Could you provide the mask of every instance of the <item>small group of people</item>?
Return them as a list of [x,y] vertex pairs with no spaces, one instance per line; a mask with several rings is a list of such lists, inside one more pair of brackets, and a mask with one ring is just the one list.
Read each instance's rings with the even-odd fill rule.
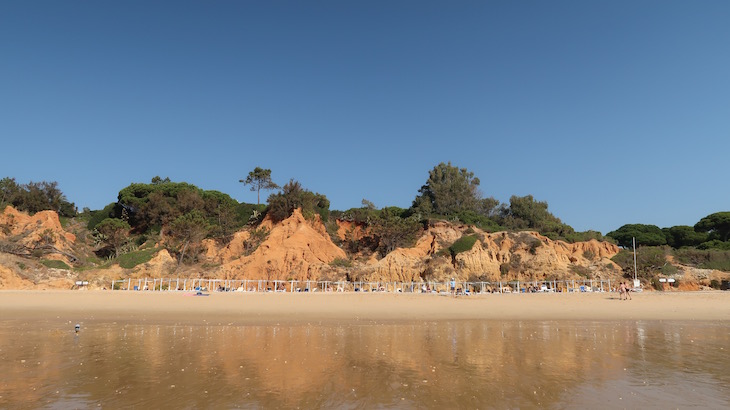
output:
[[631,300],[630,289],[626,282],[621,282],[620,286],[619,287],[619,299],[622,300]]

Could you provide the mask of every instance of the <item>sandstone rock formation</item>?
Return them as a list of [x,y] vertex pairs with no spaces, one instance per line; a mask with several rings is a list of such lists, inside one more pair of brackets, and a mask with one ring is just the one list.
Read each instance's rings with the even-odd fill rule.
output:
[[[605,242],[592,241],[569,244],[561,241],[554,241],[535,232],[509,232],[487,233],[469,227],[440,223],[428,229],[413,248],[397,249],[376,262],[369,280],[383,280],[414,281],[427,276],[434,281],[445,281],[452,277],[461,280],[497,281],[518,279],[531,280],[580,278],[578,272],[589,274],[595,278],[615,276],[620,270],[610,259],[620,251],[616,245]],[[452,259],[447,255],[440,258],[432,257],[468,232],[480,238],[469,251],[457,254]]]
[[[85,280],[108,288],[113,280],[147,278],[175,278],[248,279],[279,280],[354,280],[387,282],[430,281],[444,282],[453,277],[460,281],[562,280],[567,279],[601,278],[619,279],[623,272],[610,259],[620,251],[613,243],[594,241],[571,243],[552,240],[535,232],[504,232],[488,233],[472,227],[446,222],[433,222],[421,235],[413,247],[396,249],[386,255],[368,254],[349,255],[334,243],[319,219],[307,220],[297,209],[291,217],[276,224],[267,218],[258,226],[240,230],[225,246],[213,240],[203,240],[200,264],[178,265],[177,260],[161,247],[152,259],[131,269],[125,269],[115,264],[80,271],[45,268],[30,253],[19,256],[0,248],[0,288],[22,289],[55,286],[67,288],[76,280]],[[41,242],[59,250],[55,257],[67,260],[77,237],[63,229],[56,214],[47,210],[31,217],[8,206],[0,216],[0,241],[6,245],[11,242],[32,249]],[[368,233],[365,226],[346,221],[340,223],[337,233],[341,240],[367,240]],[[472,235],[477,239],[471,249],[452,255],[448,248],[465,235]],[[685,269],[686,276],[701,278],[690,268]],[[688,279],[683,286],[699,287]]]
[[295,210],[292,216],[277,224],[272,224],[270,220],[265,220],[258,229],[265,229],[268,233],[265,240],[250,254],[245,254],[245,242],[251,235],[237,235],[234,240],[219,252],[213,260],[217,259],[223,264],[215,270],[214,275],[219,278],[234,279],[302,280],[317,279],[331,271],[329,263],[338,258],[347,259],[347,254],[333,243],[319,220],[307,221],[299,210]]
[[31,248],[39,243],[44,242],[63,250],[70,250],[71,245],[75,242],[76,238],[73,234],[65,231],[62,227],[57,213],[53,211],[45,211],[39,212],[31,216],[23,212],[18,211],[11,206],[7,206],[0,215],[0,239],[16,238],[18,243]]

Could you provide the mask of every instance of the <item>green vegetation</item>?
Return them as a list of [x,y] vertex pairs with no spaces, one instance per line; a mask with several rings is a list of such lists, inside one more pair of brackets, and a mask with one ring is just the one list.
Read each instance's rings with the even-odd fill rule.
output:
[[275,222],[281,221],[292,215],[295,209],[300,208],[304,217],[310,220],[316,214],[320,215],[323,221],[327,221],[329,217],[329,200],[323,195],[304,189],[299,182],[292,179],[283,187],[281,193],[273,194],[268,198],[268,213]]
[[255,251],[258,247],[269,235],[269,232],[266,228],[262,227],[250,231],[250,235],[248,239],[244,244],[244,249],[245,255],[249,255]]
[[725,242],[717,240],[710,241],[704,242],[697,246],[698,249],[707,250],[715,249],[718,250],[730,250],[730,241]]
[[550,213],[546,202],[538,201],[529,195],[523,197],[511,196],[509,205],[500,203],[495,198],[482,198],[478,189],[481,181],[465,168],[460,168],[447,164],[441,163],[429,172],[429,177],[413,202],[410,213],[421,219],[435,218],[456,221],[475,226],[488,232],[503,230],[517,231],[522,230],[533,230],[552,239],[572,242],[593,239],[604,240],[603,236],[597,231],[578,232]]
[[633,237],[636,241],[636,246],[658,246],[665,245],[667,241],[663,231],[658,227],[654,225],[634,224],[627,224],[614,231],[607,233],[607,236],[614,238],[620,246],[627,248],[632,248]]
[[[88,217],[87,228],[91,230],[95,229],[98,224],[102,221],[108,218],[113,218],[116,213],[117,203],[110,203],[101,210],[93,211],[88,211]],[[87,212],[84,212],[85,217]]]
[[6,177],[0,180],[0,209],[3,209],[6,205],[11,205],[18,210],[34,214],[41,211],[48,210],[56,211],[60,216],[69,217],[73,217],[78,213],[75,205],[67,200],[65,196],[60,190],[57,182],[30,182],[26,184],[18,184],[14,178]]
[[382,209],[377,217],[371,224],[371,228],[378,244],[378,249],[383,256],[399,247],[409,247],[413,245],[417,238],[417,234],[421,231],[422,226],[416,218],[408,216],[408,211],[397,207],[388,207]]
[[204,239],[210,230],[210,226],[204,215],[198,209],[194,209],[178,217],[172,222],[169,228],[169,234],[175,241],[177,245],[176,251],[179,253],[179,263],[183,262],[186,252],[192,243],[194,246]]
[[500,221],[500,225],[516,230],[532,230],[537,231],[545,236],[555,240],[561,239],[566,240],[568,236],[575,233],[572,227],[562,223],[560,219],[551,214],[548,210],[548,206],[547,202],[536,201],[531,194],[523,197],[513,196],[510,199],[510,203],[509,207],[502,207],[499,215]]
[[[441,221],[457,222],[468,225],[464,236],[443,251],[443,256],[453,256],[472,248],[478,237],[475,232],[519,231],[530,230],[552,239],[573,242],[592,240],[613,242],[624,248],[613,260],[628,274],[633,275],[632,239],[636,238],[639,276],[647,278],[657,274],[673,275],[678,271],[666,258],[671,255],[681,263],[702,268],[730,271],[730,212],[717,212],[704,217],[694,225],[681,225],[665,228],[644,224],[626,224],[604,236],[596,231],[577,232],[550,212],[547,202],[537,200],[531,195],[511,197],[508,203],[481,196],[481,181],[472,171],[446,163],[440,163],[428,172],[428,177],[408,209],[393,207],[378,208],[370,201],[362,199],[362,207],[341,211],[331,209],[327,196],[304,189],[300,183],[292,179],[281,188],[271,180],[271,170],[257,167],[241,182],[257,193],[259,203],[261,190],[281,190],[268,196],[266,204],[239,203],[228,195],[217,191],[207,191],[190,184],[156,176],[148,183],[133,183],[119,191],[118,199],[99,210],[84,209],[79,215],[74,205],[67,200],[55,182],[19,184],[9,177],[0,180],[0,206],[11,205],[22,211],[33,213],[48,209],[58,211],[62,225],[78,227],[81,222],[94,232],[97,258],[115,257],[123,266],[135,266],[148,260],[158,250],[152,249],[124,253],[147,242],[161,242],[180,263],[197,262],[203,238],[211,238],[223,243],[230,241],[236,231],[248,226],[251,235],[244,245],[244,252],[250,255],[266,238],[269,232],[257,226],[266,216],[277,222],[286,219],[299,207],[306,219],[321,219],[332,240],[356,258],[365,257],[375,252],[384,255],[400,247],[412,247],[423,229]],[[535,254],[543,243],[537,238],[519,235],[521,247]],[[502,275],[521,269],[519,260],[501,266]],[[37,246],[26,253],[39,259],[50,250]],[[339,237],[338,220],[352,222],[343,238]],[[51,233],[46,233],[38,244],[47,248],[52,245]],[[335,261],[333,266],[349,267],[352,259]],[[582,255],[588,260],[597,261],[596,255],[589,251]],[[91,262],[91,257],[84,257],[81,266]],[[9,227],[0,227],[6,234]]]
[[[640,278],[650,278],[662,272],[663,267],[668,264],[666,256],[670,253],[670,248],[666,247],[641,247],[637,249],[637,276]],[[621,267],[626,276],[633,276],[634,266],[633,252],[629,250],[623,250],[610,259]]]
[[708,235],[703,232],[698,232],[692,227],[684,225],[680,226],[676,226],[668,228],[663,228],[662,231],[668,245],[674,248],[693,247],[697,246],[707,241]]
[[119,256],[116,260],[121,267],[126,269],[130,269],[140,264],[148,262],[152,259],[152,257],[160,250],[156,248],[148,248],[127,253]]
[[730,236],[730,212],[717,212],[702,218],[694,227],[696,232],[706,232],[710,234],[709,239],[711,240],[716,239],[726,243]]
[[595,258],[596,257],[595,253],[590,250],[586,250],[582,254],[584,258],[590,261],[593,261]]
[[476,235],[466,235],[468,236],[463,236],[456,241],[448,248],[451,255],[454,257],[460,253],[465,252],[471,250],[478,239]]
[[72,268],[65,263],[65,262],[58,260],[52,260],[44,259],[40,261],[40,263],[49,268],[58,269],[70,270]]
[[114,251],[114,255],[118,257],[122,248],[128,243],[129,237],[130,225],[125,221],[118,219],[107,218],[96,225],[96,239],[105,246],[110,248]]
[[584,278],[589,279],[591,278],[591,271],[586,267],[578,265],[571,264],[569,267],[570,271]]
[[674,251],[675,256],[679,262],[692,266],[705,269],[715,269],[723,271],[730,272],[730,250],[723,250],[709,249],[705,250],[688,248]]
[[257,204],[260,204],[260,192],[262,189],[267,190],[279,189],[280,187],[271,180],[271,169],[264,169],[257,167],[252,171],[250,172],[245,180],[243,179],[238,181],[251,186],[251,191],[257,191]]
[[114,217],[128,221],[134,231],[140,233],[155,231],[167,226],[179,217],[193,210],[197,210],[211,223],[216,224],[219,228],[216,232],[221,235],[229,234],[244,225],[248,221],[236,218],[236,210],[238,203],[228,195],[215,191],[204,191],[190,184],[169,182],[169,179],[162,180],[156,177],[151,184],[132,184],[119,192],[117,205],[114,210]]
[[448,164],[440,163],[429,172],[429,177],[425,185],[421,187],[412,207],[414,212],[429,215],[433,214],[445,216],[454,215],[463,211],[478,211],[481,202],[478,191],[480,183],[479,179],[466,169],[452,166],[450,162]]
[[330,266],[335,267],[348,268],[352,267],[352,261],[348,259],[342,258],[336,258],[331,262],[329,264]]
[[717,212],[704,217],[693,226],[681,225],[659,229],[656,225],[633,224],[624,225],[618,229],[607,234],[617,241],[619,245],[629,249],[632,245],[632,238],[636,238],[636,246],[655,246],[668,245],[675,249],[726,250],[730,250],[730,212]]

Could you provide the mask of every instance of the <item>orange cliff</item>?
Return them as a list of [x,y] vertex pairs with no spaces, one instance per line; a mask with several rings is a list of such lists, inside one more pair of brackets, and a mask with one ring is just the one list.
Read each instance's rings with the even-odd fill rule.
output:
[[[239,230],[228,244],[222,245],[212,240],[206,240],[197,265],[181,265],[165,250],[160,250],[152,260],[130,269],[124,269],[117,266],[63,272],[64,277],[79,278],[106,285],[113,279],[153,277],[195,277],[229,279],[303,280],[328,280],[417,281],[424,279],[440,281],[453,277],[463,280],[477,280],[490,281],[520,279],[578,279],[587,275],[596,278],[620,277],[622,271],[609,259],[620,251],[616,245],[595,240],[570,244],[549,239],[534,232],[506,232],[488,233],[472,227],[444,222],[433,223],[423,232],[413,247],[396,249],[386,255],[369,254],[349,255],[333,242],[319,218],[307,220],[298,209],[288,218],[276,224],[266,218],[258,227]],[[69,252],[77,237],[63,229],[55,212],[47,211],[31,216],[8,207],[0,216],[0,239],[14,238],[30,245],[44,233],[53,232],[54,246]],[[22,281],[12,275],[24,277],[18,266],[30,263],[31,258],[13,258],[6,253],[0,252],[3,279],[0,288],[18,288],[30,286],[35,282]],[[453,256],[443,250],[468,233],[479,238],[470,250]],[[338,231],[341,241],[349,231],[351,238],[362,238],[368,235],[366,227],[343,221]],[[255,228],[261,243],[251,247],[251,236]],[[44,269],[36,264],[33,269]],[[344,263],[332,263],[339,259]]]

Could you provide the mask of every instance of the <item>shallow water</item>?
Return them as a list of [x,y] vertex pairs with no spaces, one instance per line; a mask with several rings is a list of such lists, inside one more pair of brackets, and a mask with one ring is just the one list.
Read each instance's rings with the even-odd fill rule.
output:
[[0,319],[0,408],[343,408],[607,408],[730,408],[730,325],[726,322],[650,322],[486,321],[313,324],[242,326],[140,325],[129,323],[81,323],[81,332],[74,333],[74,323],[56,321],[25,323]]

